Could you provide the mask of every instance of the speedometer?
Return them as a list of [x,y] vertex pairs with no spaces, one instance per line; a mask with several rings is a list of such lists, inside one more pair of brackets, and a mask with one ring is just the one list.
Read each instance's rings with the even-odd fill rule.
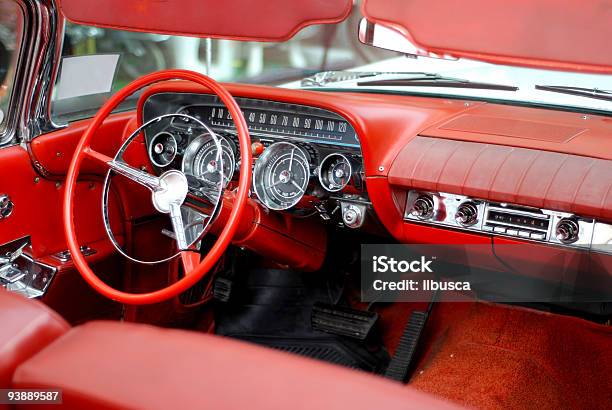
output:
[[195,138],[190,144],[185,151],[183,162],[183,171],[188,175],[192,175],[197,178],[216,185],[220,182],[222,175],[223,181],[223,187],[225,188],[233,176],[235,168],[235,163],[234,150],[230,142],[223,137],[217,136],[219,142],[221,147],[221,154],[220,156],[214,140],[211,135],[205,133]]
[[307,155],[300,148],[293,144],[285,142],[279,142],[269,146],[257,160],[253,173],[253,181],[255,192],[260,201],[269,208],[275,210],[286,210],[297,204],[303,196],[307,188],[310,176],[310,167]]

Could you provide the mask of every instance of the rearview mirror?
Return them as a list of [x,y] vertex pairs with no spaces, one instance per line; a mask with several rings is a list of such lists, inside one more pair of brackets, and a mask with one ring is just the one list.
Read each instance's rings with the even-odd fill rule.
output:
[[443,56],[427,52],[417,47],[413,44],[405,37],[397,31],[382,25],[371,22],[365,18],[362,18],[359,25],[359,41],[364,44],[383,49],[402,53],[411,56],[423,56],[447,59],[456,59],[449,56]]
[[383,49],[414,55],[420,54],[418,49],[403,36],[399,32],[381,25],[370,22],[366,18],[362,18],[359,25],[359,41],[364,44]]

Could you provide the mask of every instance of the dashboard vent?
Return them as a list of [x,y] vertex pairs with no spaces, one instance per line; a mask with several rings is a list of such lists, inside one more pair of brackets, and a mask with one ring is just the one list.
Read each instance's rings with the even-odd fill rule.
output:
[[539,240],[547,240],[551,221],[550,215],[545,214],[537,210],[519,208],[504,206],[500,204],[489,204],[486,209],[483,230],[491,232],[524,238]]

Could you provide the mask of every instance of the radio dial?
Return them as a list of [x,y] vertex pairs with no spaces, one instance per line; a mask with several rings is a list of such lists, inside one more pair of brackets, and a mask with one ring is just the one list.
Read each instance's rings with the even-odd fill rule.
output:
[[556,238],[561,242],[565,244],[570,244],[575,242],[578,240],[579,230],[579,225],[575,219],[567,218],[562,218],[558,223],[556,227]]
[[435,204],[432,196],[428,195],[420,195],[415,201],[411,213],[419,219],[424,220],[430,219],[434,216],[435,208]]
[[476,205],[472,202],[467,201],[460,204],[457,210],[455,215],[455,219],[460,225],[465,226],[472,226],[478,222],[478,209]]

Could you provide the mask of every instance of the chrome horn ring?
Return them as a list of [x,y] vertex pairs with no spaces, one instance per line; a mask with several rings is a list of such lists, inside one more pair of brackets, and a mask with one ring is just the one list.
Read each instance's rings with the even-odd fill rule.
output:
[[[127,259],[134,262],[149,265],[167,262],[179,256],[182,251],[199,251],[191,248],[208,232],[211,223],[218,214],[223,196],[223,184],[207,189],[205,197],[212,203],[212,212],[205,214],[190,206],[185,204],[189,188],[187,176],[180,169],[172,169],[162,173],[159,177],[149,174],[145,171],[129,166],[123,159],[123,155],[130,144],[146,128],[165,119],[178,117],[185,121],[193,121],[211,135],[216,149],[217,161],[219,165],[220,180],[223,181],[223,161],[221,140],[206,124],[192,116],[181,114],[165,114],[152,119],[138,127],[124,142],[109,165],[103,184],[102,207],[103,222],[108,237],[116,250]],[[174,238],[177,244],[177,253],[162,259],[150,261],[141,260],[129,255],[120,245],[112,232],[109,215],[108,200],[112,175],[113,171],[149,189],[153,206],[160,213],[169,214],[174,232]],[[186,234],[187,229],[196,229],[201,226],[199,233],[191,236],[191,241]],[[188,223],[183,223],[186,218]]]

